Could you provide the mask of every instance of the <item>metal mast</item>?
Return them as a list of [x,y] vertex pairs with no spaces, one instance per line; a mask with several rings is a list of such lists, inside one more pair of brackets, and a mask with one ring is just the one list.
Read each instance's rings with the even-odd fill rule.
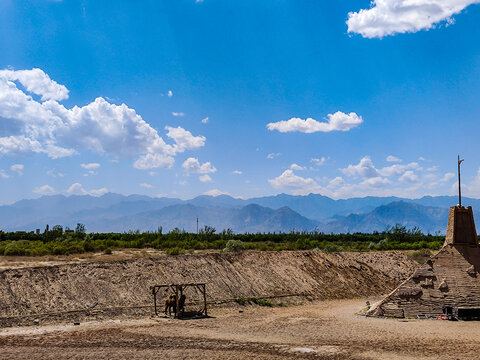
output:
[[460,159],[460,157],[458,154],[458,181],[459,199],[459,204],[460,208],[462,206],[461,199],[461,183],[460,170],[460,166],[464,159]]

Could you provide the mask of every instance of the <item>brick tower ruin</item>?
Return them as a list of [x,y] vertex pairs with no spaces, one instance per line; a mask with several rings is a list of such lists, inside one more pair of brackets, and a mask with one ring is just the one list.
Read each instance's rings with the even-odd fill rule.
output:
[[[408,318],[420,316],[435,317],[448,313],[467,313],[476,318],[480,318],[480,253],[472,208],[461,206],[461,194],[459,190],[459,205],[450,207],[446,236],[443,247],[405,281],[385,298],[370,309],[367,314],[373,316],[381,316],[403,318]],[[461,162],[459,158],[459,168]]]

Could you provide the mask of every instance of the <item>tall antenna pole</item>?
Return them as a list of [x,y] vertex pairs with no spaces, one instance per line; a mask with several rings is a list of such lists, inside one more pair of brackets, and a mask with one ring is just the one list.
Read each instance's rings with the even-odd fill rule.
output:
[[199,220],[197,216],[196,222],[197,224],[197,228],[196,226],[197,230],[197,232],[196,230],[198,236],[198,228]]
[[460,170],[460,166],[464,159],[460,159],[460,157],[458,154],[458,179],[459,197],[459,204],[460,208],[462,206],[461,199],[461,183]]

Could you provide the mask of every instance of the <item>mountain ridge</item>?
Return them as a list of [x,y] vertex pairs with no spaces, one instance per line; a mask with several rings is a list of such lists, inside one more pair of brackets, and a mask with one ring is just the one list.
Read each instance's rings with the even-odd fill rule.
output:
[[[315,228],[323,232],[384,231],[378,227],[399,223],[417,224],[424,231],[444,231],[445,225],[439,220],[445,216],[445,209],[456,203],[457,198],[453,196],[427,196],[417,199],[409,199],[394,197],[367,197],[335,200],[318,194],[303,195],[299,196],[284,194],[246,199],[234,198],[228,195],[213,196],[203,195],[187,200],[166,197],[156,198],[143,195],[131,195],[127,196],[113,193],[108,193],[99,197],[87,195],[56,195],[44,196],[37,199],[24,199],[13,204],[0,206],[0,227],[7,231],[43,229],[47,223],[74,227],[77,222],[85,223],[90,231],[97,230],[122,231],[124,227],[119,219],[132,226],[130,230],[150,228],[154,225],[141,220],[139,216],[144,216],[171,206],[180,205],[191,205],[195,207],[198,216],[205,225],[217,224],[217,229],[222,230],[220,226],[227,228],[235,228],[239,231],[283,231],[289,227],[301,230],[311,230]],[[256,207],[247,208],[252,204],[260,206],[262,210],[257,214],[264,220],[256,225],[247,226],[247,218],[241,210],[253,212],[260,211]],[[227,217],[231,223],[215,220],[214,214],[220,218],[228,214],[243,217],[244,223],[239,223],[237,218]],[[464,198],[464,203],[480,210],[480,199]],[[388,214],[383,207],[391,204],[398,211],[393,217]],[[181,218],[182,214],[178,212],[177,225],[184,225],[191,229]],[[175,227],[175,219],[168,217],[168,223]],[[414,211],[418,212],[416,221],[411,215]],[[412,204],[408,208],[403,205],[399,207],[399,202],[403,204]],[[154,228],[161,226],[158,218]],[[189,215],[187,206],[182,209]],[[268,218],[275,214],[275,220]],[[118,224],[118,229],[114,229],[114,224]],[[135,227],[135,223],[143,225]]]

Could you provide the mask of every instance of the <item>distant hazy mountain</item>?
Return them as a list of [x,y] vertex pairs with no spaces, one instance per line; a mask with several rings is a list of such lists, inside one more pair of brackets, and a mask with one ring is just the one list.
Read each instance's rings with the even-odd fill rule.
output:
[[96,232],[105,231],[120,232],[139,229],[143,231],[152,231],[161,226],[165,232],[177,228],[192,232],[196,231],[196,220],[199,216],[199,227],[202,228],[206,225],[214,227],[219,231],[229,228],[236,232],[289,232],[293,230],[314,230],[318,222],[306,218],[286,207],[275,210],[254,204],[239,208],[209,207],[198,207],[191,204],[178,204],[165,207],[161,209],[139,213],[132,216],[126,216],[108,220],[104,218],[99,219],[91,218],[85,222],[89,230]]
[[[437,228],[443,232],[446,225],[446,218],[441,220],[449,206],[456,204],[458,200],[455,196],[424,197],[420,199],[402,199],[394,197],[371,197],[336,200],[320,195],[312,194],[304,196],[296,196],[283,194],[249,199],[238,199],[225,195],[215,197],[203,195],[190,200],[184,200],[173,198],[155,198],[139,195],[127,196],[109,193],[99,197],[86,196],[69,196],[57,195],[19,201],[11,205],[0,206],[0,227],[6,231],[44,229],[46,224],[74,227],[77,222],[84,223],[89,231],[115,231],[156,229],[159,225],[166,229],[177,227],[193,231],[196,227],[196,217],[198,216],[201,224],[213,226],[219,230],[230,228],[240,231],[289,231],[294,228],[300,230],[310,230],[317,226],[327,232],[342,232],[384,230],[387,225],[402,224],[414,224],[426,232]],[[462,203],[473,206],[474,210],[480,210],[480,200],[464,198]],[[401,205],[390,205],[402,201]],[[259,207],[250,207],[254,204]]]
[[368,213],[359,215],[353,214],[329,223],[321,227],[321,230],[327,233],[348,233],[357,232],[370,233],[376,231],[384,231],[387,227],[399,224],[408,228],[418,227],[425,233],[434,233],[438,231],[441,233],[445,233],[448,217],[448,208],[428,207],[403,201],[400,201],[380,206]]

